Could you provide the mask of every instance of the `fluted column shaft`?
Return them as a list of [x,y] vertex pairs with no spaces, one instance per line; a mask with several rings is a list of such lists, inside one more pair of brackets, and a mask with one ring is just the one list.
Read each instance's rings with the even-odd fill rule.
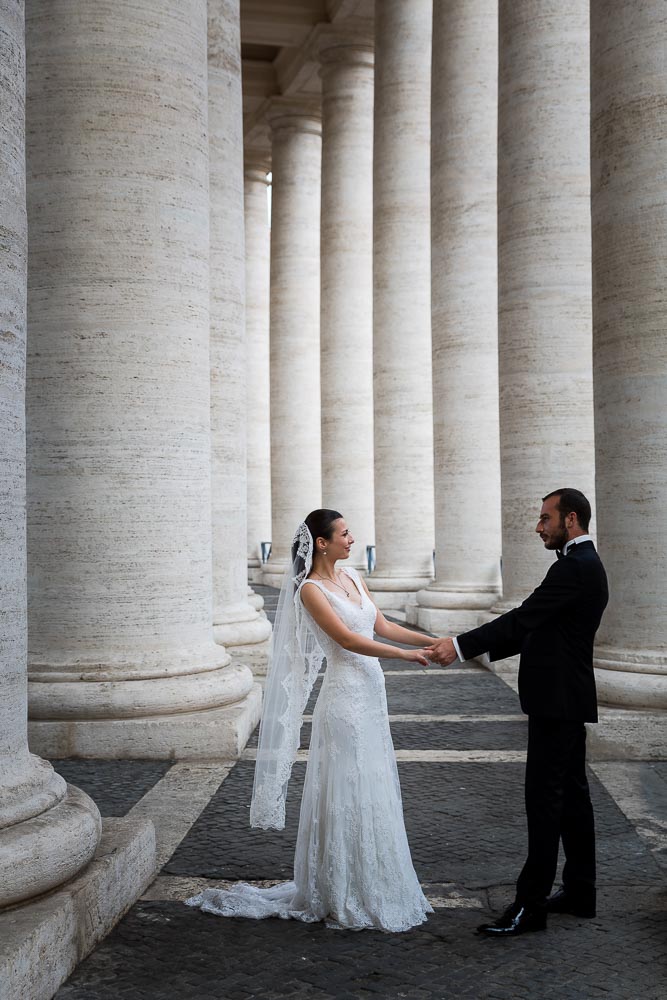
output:
[[4,111],[0,136],[0,188],[3,198],[3,252],[0,258],[0,433],[3,457],[0,467],[0,616],[3,625],[0,643],[0,897],[0,908],[45,892],[74,875],[92,858],[101,834],[101,819],[93,802],[79,790],[68,786],[47,762],[29,753],[27,738],[27,666],[25,477],[26,473],[25,388],[27,236],[25,168],[25,48],[23,3],[0,0],[0,105]]
[[667,518],[665,502],[667,479],[667,345],[664,316],[667,249],[667,165],[663,148],[667,127],[665,46],[667,42],[667,16],[664,5],[653,0],[620,0],[612,5],[594,0],[591,7],[593,298],[595,420],[599,546],[610,580],[610,601],[599,632],[595,663],[600,700],[616,705],[667,708]]
[[268,584],[279,585],[288,562],[292,538],[297,525],[309,511],[321,505],[320,354],[320,204],[321,180],[321,126],[318,108],[301,106],[288,100],[276,99],[270,117],[272,129],[272,195],[270,345],[272,536],[272,552],[263,577]]
[[366,570],[366,546],[374,543],[373,446],[373,293],[372,265],[373,93],[373,48],[336,35],[327,38],[320,52],[322,84],[322,208],[321,231],[321,380],[322,402],[322,483],[323,505],[343,512],[355,538],[352,560],[359,569]]
[[431,374],[430,299],[430,97],[431,0],[414,0],[410,5],[398,0],[381,0],[375,7],[374,208],[374,410],[376,569],[368,581],[380,606],[395,609],[414,599],[414,593],[431,579],[434,537],[433,478],[433,420]]
[[244,173],[239,0],[217,0],[209,5],[209,49],[208,72],[209,117],[210,268],[211,434],[211,464],[213,536],[213,619],[215,640],[228,647],[246,663],[267,664],[270,622],[248,603],[247,563],[246,370],[245,309]]
[[270,233],[267,191],[269,184],[268,172],[270,167],[268,154],[258,154],[246,149],[245,162],[246,329],[247,429],[247,489],[248,565],[252,580],[261,580],[261,542],[271,541],[270,398],[269,324],[270,320]]
[[503,566],[503,601],[496,608],[501,611],[521,601],[538,584],[554,555],[543,551],[534,530],[543,495],[561,486],[581,489],[593,503],[594,467],[592,404],[589,140],[589,32],[587,0],[549,0],[537,6],[532,0],[500,0],[498,199],[499,367]]
[[[159,18],[148,16],[144,5],[85,5],[31,0],[28,22],[28,202],[31,230],[29,280],[30,355],[28,364],[30,661],[32,738],[53,753],[160,755],[195,752],[201,732],[185,714],[240,702],[253,687],[247,668],[228,667],[231,658],[213,639],[211,554],[207,33],[206,0],[162,3]],[[223,746],[227,715],[218,719],[217,745]]]

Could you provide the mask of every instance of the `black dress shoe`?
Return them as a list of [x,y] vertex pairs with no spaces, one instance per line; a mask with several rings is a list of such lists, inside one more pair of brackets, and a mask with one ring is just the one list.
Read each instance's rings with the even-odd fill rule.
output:
[[547,926],[546,911],[542,908],[530,909],[514,902],[495,923],[480,925],[477,929],[477,933],[492,937],[509,937],[534,931],[545,930]]
[[570,893],[568,893],[566,889],[562,888],[547,899],[546,906],[548,912],[553,913],[565,913],[584,918],[592,918],[596,916],[596,911],[595,898],[589,899],[578,897]]

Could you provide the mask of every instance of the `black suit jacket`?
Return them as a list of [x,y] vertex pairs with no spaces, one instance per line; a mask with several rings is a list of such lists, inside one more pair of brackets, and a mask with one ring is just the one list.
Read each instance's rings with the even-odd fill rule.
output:
[[519,693],[522,709],[526,714],[566,720],[597,722],[597,705],[593,661],[594,638],[608,600],[608,588],[605,570],[592,542],[587,541],[570,547],[566,556],[558,560],[550,567],[544,580],[520,606],[490,622],[457,637],[464,658],[469,659],[488,651],[491,661],[520,654]]

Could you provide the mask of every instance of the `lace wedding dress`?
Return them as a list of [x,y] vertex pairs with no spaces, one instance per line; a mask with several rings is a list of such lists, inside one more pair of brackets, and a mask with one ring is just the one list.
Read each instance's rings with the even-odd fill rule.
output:
[[[301,806],[294,864],[294,881],[266,888],[241,883],[229,890],[207,889],[187,903],[214,914],[252,918],[277,917],[313,921],[325,920],[329,926],[340,928],[376,928],[393,932],[404,931],[423,922],[432,910],[422,891],[412,864],[404,823],[400,787],[389,725],[383,672],[378,659],[345,650],[326,635],[308,615],[310,627],[327,659],[327,668],[313,715],[311,743]],[[344,569],[361,598],[361,605],[336,594],[315,579],[302,582],[299,589],[309,585],[319,586],[337,614],[350,629],[372,639],[376,610],[354,569]]]

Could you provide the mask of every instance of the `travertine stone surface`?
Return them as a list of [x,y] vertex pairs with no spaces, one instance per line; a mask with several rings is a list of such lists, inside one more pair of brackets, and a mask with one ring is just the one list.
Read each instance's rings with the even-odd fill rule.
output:
[[261,542],[271,541],[270,389],[269,331],[270,275],[270,233],[267,192],[270,163],[266,153],[245,149],[245,231],[246,319],[247,479],[248,566],[253,583],[261,580]]
[[75,878],[45,897],[0,914],[0,996],[6,1000],[50,1000],[78,963],[108,934],[150,883],[156,873],[156,832],[150,819],[129,817],[104,819],[102,836],[94,858]]
[[[248,669],[226,670],[231,658],[213,639],[211,620],[212,581],[211,558],[208,164],[207,99],[207,22],[205,1],[87,5],[32,0],[28,9],[28,207],[31,230],[29,270],[28,451],[29,595],[31,690],[39,719],[73,719],[68,725],[94,726],[90,718],[152,717],[216,706],[246,697],[254,682]],[[40,723],[33,723],[34,745],[39,746]],[[103,752],[115,755],[111,741]]]
[[367,568],[366,547],[375,542],[373,478],[373,302],[372,253],[373,105],[373,52],[371,44],[334,33],[323,38],[320,50],[322,86],[322,208],[321,231],[321,376],[322,410],[322,506],[342,511],[356,540],[351,559],[361,571]]
[[591,7],[593,298],[596,453],[599,545],[610,579],[610,602],[599,633],[596,664],[599,695],[603,701],[616,705],[667,709],[667,512],[664,504],[667,481],[667,344],[665,324],[667,237],[667,162],[664,149],[667,130],[667,66],[665,59],[667,12],[660,2],[618,0],[613,6],[594,0]]
[[374,419],[376,568],[368,581],[377,601],[385,608],[399,608],[432,577],[434,537],[433,475],[433,420],[431,370],[430,261],[430,100],[431,0],[416,0],[408,5],[400,0],[382,0],[376,4],[373,212],[374,264]]
[[436,557],[436,580],[418,595],[417,622],[426,630],[453,635],[476,625],[480,609],[489,607],[500,590],[500,477],[498,411],[496,132],[497,110],[497,5],[489,0],[444,0],[434,6],[432,60],[431,169],[432,310]]
[[213,531],[213,615],[215,641],[239,648],[234,653],[242,654],[244,645],[264,643],[264,655],[268,656],[269,623],[247,601],[247,532],[245,280],[243,139],[239,0],[216,0],[209,4],[209,58],[208,62],[210,242],[211,466]]
[[495,608],[500,611],[521,601],[539,583],[552,559],[534,532],[543,496],[555,488],[570,486],[581,489],[593,503],[594,467],[592,399],[589,140],[589,33],[587,0],[500,0],[498,197],[499,365],[503,564],[503,602]]
[[320,353],[320,235],[321,147],[321,120],[318,106],[276,97],[270,112],[272,135],[272,205],[270,310],[272,551],[263,576],[265,583],[279,587],[289,559],[291,543],[296,527],[310,511],[321,506]]
[[0,0],[0,190],[2,194],[0,277],[0,438],[3,447],[0,473],[0,689],[0,908],[36,896],[71,878],[93,855],[101,833],[100,814],[91,799],[75,788],[69,787],[47,762],[29,753],[27,738],[27,664],[25,480],[26,476],[25,389],[27,235],[25,169],[25,56],[23,3]]

